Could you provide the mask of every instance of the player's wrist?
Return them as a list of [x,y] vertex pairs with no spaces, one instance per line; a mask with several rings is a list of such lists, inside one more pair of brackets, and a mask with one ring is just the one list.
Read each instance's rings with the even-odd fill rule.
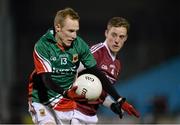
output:
[[118,103],[122,105],[126,100],[126,98],[122,97],[120,97],[117,101]]
[[114,113],[119,115],[120,118],[124,117],[123,116],[123,111],[119,106],[119,102],[115,102],[111,104],[110,108]]
[[103,103],[104,106],[109,107],[113,104],[111,103],[115,103],[113,99],[108,95],[105,99]]
[[64,90],[62,94],[64,97],[68,97],[68,90]]
[[63,95],[66,95],[67,94],[67,90],[64,90],[63,93]]

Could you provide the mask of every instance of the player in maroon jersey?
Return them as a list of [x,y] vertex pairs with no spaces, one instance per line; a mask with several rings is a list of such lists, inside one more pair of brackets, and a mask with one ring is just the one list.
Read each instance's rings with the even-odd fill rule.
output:
[[[97,66],[101,69],[100,70],[104,72],[107,77],[111,82],[113,84],[118,80],[121,69],[121,65],[120,61],[117,56],[118,53],[123,46],[127,39],[128,35],[129,25],[128,21],[124,18],[120,17],[113,17],[113,18],[109,20],[105,34],[106,39],[103,43],[99,43],[91,47],[91,51],[93,54],[97,62]],[[101,96],[98,100],[94,102],[84,103],[77,103],[78,107],[76,109],[83,113],[87,115],[94,116],[92,117],[96,116],[99,104],[103,104],[108,107],[115,113],[118,114],[122,119],[122,109],[130,115],[135,115],[133,116],[139,117],[139,114],[132,105],[127,102],[123,97],[124,101],[123,103],[116,103],[109,97],[105,91],[103,91]]]

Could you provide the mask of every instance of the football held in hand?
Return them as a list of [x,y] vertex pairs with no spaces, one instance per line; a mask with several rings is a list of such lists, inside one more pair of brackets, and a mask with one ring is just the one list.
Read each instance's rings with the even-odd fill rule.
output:
[[84,74],[80,76],[76,79],[76,80],[74,84],[74,86],[78,86],[78,87],[76,91],[77,94],[80,95],[85,95],[86,98],[90,101],[96,101],[94,100],[98,99],[102,92],[102,85],[99,79],[99,77],[98,79],[95,75],[91,74]]

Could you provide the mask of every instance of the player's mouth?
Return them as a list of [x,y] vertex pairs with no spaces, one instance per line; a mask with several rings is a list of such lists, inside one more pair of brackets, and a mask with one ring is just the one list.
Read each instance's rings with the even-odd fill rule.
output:
[[117,45],[113,45],[113,48],[117,48],[116,49],[120,47]]

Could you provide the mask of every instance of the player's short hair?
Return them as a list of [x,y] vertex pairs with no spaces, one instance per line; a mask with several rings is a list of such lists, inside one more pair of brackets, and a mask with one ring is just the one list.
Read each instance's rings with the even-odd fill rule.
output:
[[60,24],[62,26],[64,26],[64,20],[68,17],[69,17],[74,20],[78,20],[79,22],[80,18],[77,12],[75,11],[71,8],[68,7],[62,10],[59,10],[56,14],[55,18],[54,19],[54,26],[57,26],[55,25]]
[[129,31],[130,25],[129,23],[125,18],[121,17],[115,17],[111,18],[108,22],[107,27],[107,29],[110,29],[112,27],[124,27],[128,30],[126,31]]

